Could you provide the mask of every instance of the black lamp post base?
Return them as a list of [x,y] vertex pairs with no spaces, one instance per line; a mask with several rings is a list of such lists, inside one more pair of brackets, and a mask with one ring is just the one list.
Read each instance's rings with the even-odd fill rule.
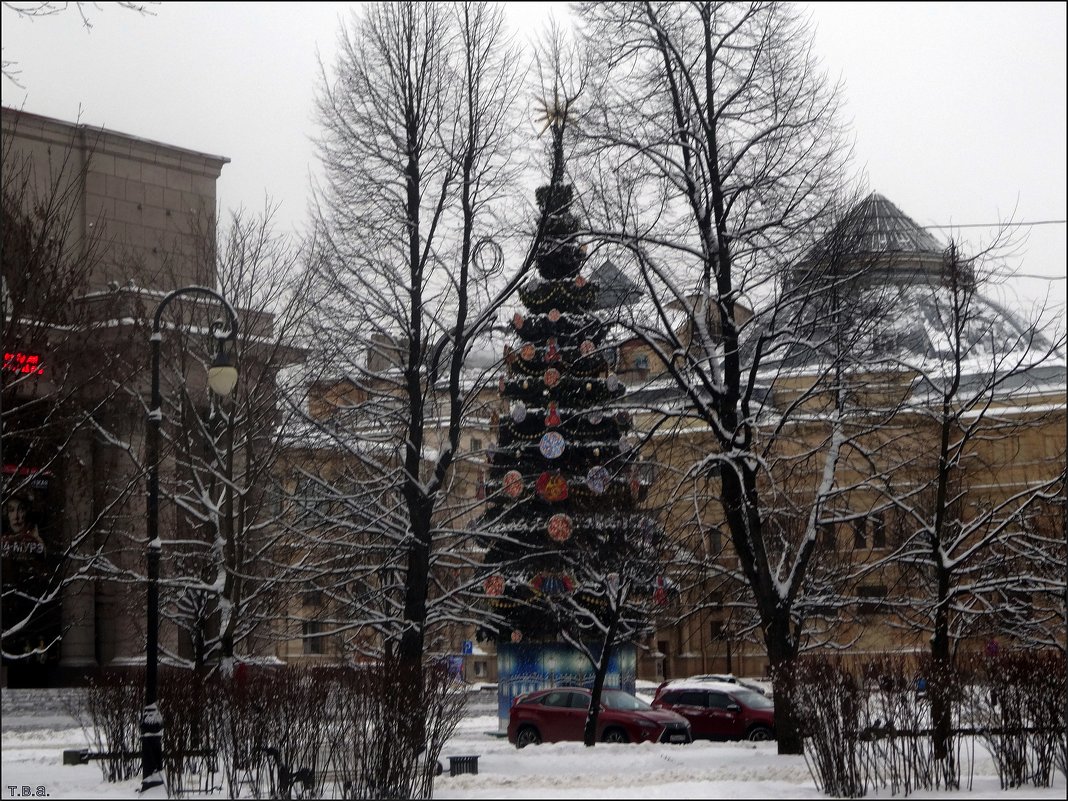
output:
[[164,784],[162,744],[163,722],[156,703],[145,707],[141,723],[142,757],[142,793]]

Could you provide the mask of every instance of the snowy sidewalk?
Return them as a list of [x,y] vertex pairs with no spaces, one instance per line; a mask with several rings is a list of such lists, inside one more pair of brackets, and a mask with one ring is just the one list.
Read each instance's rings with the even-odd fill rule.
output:
[[[524,799],[609,798],[613,799],[722,798],[736,799],[821,798],[801,757],[779,757],[774,743],[720,743],[698,742],[688,745],[598,745],[590,750],[578,743],[547,744],[518,750],[504,739],[486,733],[497,729],[495,716],[474,713],[463,720],[441,755],[446,766],[450,755],[479,754],[478,775],[440,776],[435,785],[436,799]],[[140,780],[117,784],[103,782],[97,765],[62,766],[62,750],[89,746],[84,734],[65,713],[67,702],[54,692],[52,699],[29,701],[18,691],[3,691],[2,769],[4,786],[29,787],[33,796],[39,787],[51,798],[137,798]],[[979,757],[972,792],[915,793],[911,798],[1064,798],[1065,779],[1058,774],[1054,788],[1040,790],[1030,787],[1010,792],[1000,791],[991,760]]]

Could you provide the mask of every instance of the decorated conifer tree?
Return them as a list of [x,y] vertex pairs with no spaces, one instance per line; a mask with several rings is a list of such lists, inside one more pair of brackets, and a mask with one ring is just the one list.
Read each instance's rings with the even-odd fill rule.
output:
[[[611,326],[593,311],[597,288],[584,274],[585,250],[575,239],[580,224],[573,209],[573,186],[564,183],[564,135],[568,110],[557,101],[547,109],[546,122],[552,133],[552,172],[549,184],[536,189],[536,200],[547,222],[536,260],[537,273],[518,290],[524,309],[513,316],[514,344],[505,346],[506,375],[500,379],[501,406],[497,446],[490,451],[487,512],[480,528],[488,533],[484,589],[496,618],[499,642],[578,642],[587,635],[611,647],[597,611],[612,606],[611,591],[619,589],[619,571],[632,571],[637,564],[652,569],[655,526],[637,510],[640,486],[634,473],[632,444],[628,438],[632,416],[619,404],[626,390],[613,371],[612,349],[605,343]],[[652,576],[640,579],[643,589],[652,587]]]

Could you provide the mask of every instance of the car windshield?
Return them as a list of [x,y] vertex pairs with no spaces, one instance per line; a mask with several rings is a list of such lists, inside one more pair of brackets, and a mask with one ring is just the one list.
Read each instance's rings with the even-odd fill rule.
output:
[[648,704],[632,695],[619,690],[606,690],[602,692],[601,702],[606,709],[623,710],[648,710],[652,708]]
[[746,689],[732,689],[731,694],[740,702],[751,708],[758,709],[773,709],[775,705],[773,701],[754,691]]

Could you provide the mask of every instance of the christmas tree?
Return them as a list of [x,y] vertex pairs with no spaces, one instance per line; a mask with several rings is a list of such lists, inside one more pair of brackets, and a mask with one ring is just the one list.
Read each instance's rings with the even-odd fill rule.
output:
[[[568,114],[555,102],[545,116],[553,136],[551,182],[536,189],[536,199],[545,221],[536,259],[537,273],[518,290],[524,309],[513,316],[515,343],[505,347],[506,374],[500,381],[501,406],[497,446],[490,451],[487,511],[480,528],[488,533],[484,590],[498,622],[498,638],[504,642],[576,641],[597,626],[598,611],[612,606],[611,591],[619,586],[621,570],[633,572],[634,557],[652,548],[653,524],[637,511],[639,485],[633,469],[633,451],[628,436],[632,416],[619,405],[625,389],[614,372],[606,342],[611,325],[593,311],[597,288],[583,273],[585,250],[575,239],[580,224],[573,208],[573,186],[564,183],[563,138]],[[648,566],[656,560],[638,559]]]

